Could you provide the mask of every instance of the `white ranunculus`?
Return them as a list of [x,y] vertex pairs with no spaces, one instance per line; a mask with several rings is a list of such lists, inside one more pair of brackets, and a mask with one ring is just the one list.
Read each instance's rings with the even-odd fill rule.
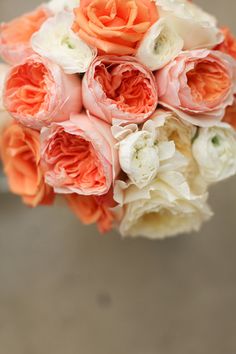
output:
[[53,61],[62,67],[62,68],[67,74],[82,73],[86,72],[90,64],[97,54],[97,50],[90,47],[71,30],[71,28],[73,21],[73,14],[65,11],[63,11],[53,17],[48,19],[41,27],[39,31],[32,36],[32,47],[36,53]]
[[52,0],[47,3],[47,6],[53,13],[57,13],[63,11],[63,10],[72,11],[72,10],[80,5],[80,0]]
[[136,54],[136,57],[144,64],[153,71],[159,69],[163,67],[170,61],[178,55],[183,48],[184,43],[181,37],[177,33],[172,26],[170,21],[168,21],[168,18],[161,18],[150,28],[141,42]]
[[9,69],[9,66],[5,64],[0,63],[0,133],[2,130],[8,122],[12,119],[11,117],[4,107],[3,102],[3,94],[5,78]]
[[167,17],[170,22],[177,33],[183,39],[184,43],[184,49],[189,50],[203,48],[211,48],[223,41],[223,36],[216,24],[215,18],[202,10],[201,8],[187,0],[155,0],[160,13],[160,17],[163,18]]
[[199,133],[193,144],[192,151],[193,149],[193,155],[199,165],[200,173],[207,183],[213,183],[218,182],[232,176],[236,173],[236,134],[233,128],[226,124],[222,123],[217,126],[210,128],[203,128],[199,129]]
[[[145,124],[140,132],[135,124],[124,127],[112,127],[113,135],[119,141],[117,147],[123,149],[120,158],[121,167],[127,169],[129,179],[116,182],[114,188],[114,198],[118,204],[117,213],[123,212],[123,218],[120,224],[120,232],[125,236],[145,236],[153,239],[166,237],[199,229],[202,223],[210,218],[211,212],[206,202],[207,196],[205,183],[198,182],[201,186],[196,188],[195,180],[198,175],[198,169],[192,155],[192,139],[195,132],[195,128],[182,122],[173,113],[159,110]],[[148,136],[148,149],[156,147],[155,156],[159,161],[154,174],[154,160],[152,154],[145,153],[145,161],[138,161],[144,170],[137,173],[135,160],[137,144],[141,150],[147,148],[144,138]]]
[[161,121],[155,122],[155,120],[151,120],[145,123],[141,131],[131,131],[128,135],[129,127],[123,128],[127,132],[127,136],[121,140],[118,146],[119,150],[119,159],[122,170],[127,174],[131,182],[136,185],[140,189],[144,187],[154,179],[159,171],[160,163],[164,160],[171,158],[175,153],[175,146],[173,141],[158,142],[157,137],[157,129]]
[[123,236],[144,236],[153,239],[159,239],[193,231],[198,231],[204,221],[208,220],[212,214],[206,202],[207,198],[207,194],[197,196],[192,194],[186,180],[181,172],[175,171],[168,171],[162,173],[150,184],[140,191],[136,186],[131,186],[125,191],[124,208],[125,212],[120,225],[120,231]]

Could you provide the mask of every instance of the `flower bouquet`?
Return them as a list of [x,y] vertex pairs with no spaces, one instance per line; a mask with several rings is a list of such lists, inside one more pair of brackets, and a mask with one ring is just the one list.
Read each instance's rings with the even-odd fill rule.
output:
[[0,65],[0,84],[1,94],[0,109],[1,129],[0,148],[2,161],[10,190],[21,197],[24,203],[32,207],[52,204],[59,196],[85,224],[97,223],[100,232],[106,232],[116,227],[123,236],[143,236],[156,239],[196,230],[213,215],[207,202],[209,186],[236,174],[236,40],[227,28],[218,28],[216,19],[188,0],[51,0],[31,12],[0,26],[0,54],[6,63]]

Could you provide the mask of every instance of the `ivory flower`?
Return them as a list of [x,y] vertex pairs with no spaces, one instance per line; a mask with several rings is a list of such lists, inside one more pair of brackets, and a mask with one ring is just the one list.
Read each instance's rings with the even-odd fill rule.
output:
[[[206,202],[208,194],[196,195],[192,193],[186,180],[182,173],[172,169],[159,173],[157,178],[151,183],[141,190],[133,185],[124,191],[124,215],[120,225],[120,231],[123,236],[145,236],[154,239],[159,239],[175,235],[179,233],[184,233],[198,230],[204,221],[208,220],[212,214]],[[118,191],[114,198],[119,198],[119,194],[121,189],[117,188]]]
[[208,129],[204,128],[200,129],[198,136],[195,140],[193,144],[193,154],[199,166],[202,177],[209,183],[213,183],[218,182],[236,174],[236,134],[233,128],[232,128],[227,124],[222,123],[219,125]]
[[160,19],[150,28],[141,42],[136,54],[136,57],[152,71],[157,70],[161,68],[178,55],[182,49],[184,44],[182,39],[177,33],[170,23],[167,18]]
[[63,10],[72,11],[72,10],[80,5],[80,0],[52,0],[47,3],[47,6],[53,13],[57,13],[63,11]]
[[199,7],[191,2],[187,0],[155,0],[161,17],[168,17],[168,20],[172,23],[173,27],[184,42],[184,49],[212,48],[223,40],[223,35],[217,27],[215,18],[204,11]]
[[42,26],[38,32],[34,34],[31,41],[32,47],[36,53],[53,61],[59,65],[68,74],[81,73],[86,72],[90,64],[97,54],[97,50],[90,47],[71,30],[71,27],[73,23],[73,14],[65,11],[59,13],[53,17],[48,19]]

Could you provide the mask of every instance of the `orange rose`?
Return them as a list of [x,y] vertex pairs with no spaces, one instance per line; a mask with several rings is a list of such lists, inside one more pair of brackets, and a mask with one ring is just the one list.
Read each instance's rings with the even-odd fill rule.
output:
[[236,129],[236,100],[235,98],[234,104],[228,107],[227,107],[225,116],[224,117],[223,121],[229,124],[235,129]]
[[25,127],[17,123],[13,122],[5,129],[1,138],[1,153],[5,172],[7,176],[10,189],[14,193],[21,196],[23,200],[23,202],[30,206],[35,207],[40,204],[47,205],[52,203],[54,198],[54,194],[49,186],[45,184],[43,174],[40,165],[40,136],[39,132],[33,130]]
[[224,36],[224,41],[215,48],[215,50],[218,50],[230,55],[234,58],[236,59],[236,39],[232,34],[228,28],[225,27],[221,29],[221,30]]
[[1,24],[0,31],[0,55],[9,63],[14,65],[19,63],[32,53],[30,42],[32,35],[39,30],[41,26],[46,20],[50,15],[49,10],[43,7],[41,7],[31,12],[23,15],[7,23]]
[[74,32],[77,34],[90,45],[98,48],[101,52],[105,53],[121,55],[131,55],[135,53],[138,44],[151,25],[157,21],[159,17],[156,5],[153,0],[80,0],[80,6],[74,10],[76,16],[73,27]]
[[115,206],[115,203],[113,199],[112,190],[104,196],[84,196],[76,194],[71,194],[66,197],[68,204],[77,217],[86,225],[91,225],[89,224],[97,223],[98,228],[101,233],[105,233],[111,230],[115,219],[114,213],[112,212],[111,208]]

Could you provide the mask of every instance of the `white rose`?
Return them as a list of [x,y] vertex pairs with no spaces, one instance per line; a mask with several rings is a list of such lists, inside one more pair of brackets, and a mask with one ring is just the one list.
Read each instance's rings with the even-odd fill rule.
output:
[[9,66],[5,64],[1,64],[0,62],[0,133],[2,130],[8,122],[12,119],[11,117],[4,107],[3,102],[3,94],[5,78],[9,69]]
[[203,128],[199,129],[199,133],[197,137],[193,143],[192,152],[193,150],[193,155],[197,162],[202,176],[206,181],[208,183],[213,183],[218,182],[236,174],[236,134],[232,127],[226,124],[221,123],[218,126],[210,128]]
[[207,194],[197,196],[192,194],[186,180],[181,172],[175,171],[168,171],[157,175],[159,176],[156,179],[142,190],[139,190],[134,186],[129,187],[125,194],[125,213],[120,225],[120,231],[123,236],[144,236],[153,239],[159,239],[193,231],[198,231],[204,221],[208,220],[212,214],[206,202],[207,198]]
[[201,8],[187,0],[155,0],[160,13],[160,17],[168,17],[168,19],[178,34],[184,41],[184,49],[187,50],[192,49],[207,48],[211,48],[223,41],[223,35],[217,27],[215,18],[202,10]]
[[41,27],[39,31],[34,34],[31,41],[32,47],[36,53],[53,61],[62,67],[64,71],[68,74],[81,73],[86,72],[90,64],[97,54],[97,50],[90,47],[71,30],[71,28],[73,21],[73,14],[65,11],[59,13],[53,17],[48,19]]
[[60,12],[64,10],[72,11],[72,10],[80,5],[80,0],[52,0],[47,3],[47,7],[54,13],[56,13]]
[[183,48],[183,42],[182,38],[178,35],[167,18],[161,18],[150,28],[141,42],[136,54],[136,56],[139,60],[153,71],[157,70],[163,67],[170,61],[178,55]]

